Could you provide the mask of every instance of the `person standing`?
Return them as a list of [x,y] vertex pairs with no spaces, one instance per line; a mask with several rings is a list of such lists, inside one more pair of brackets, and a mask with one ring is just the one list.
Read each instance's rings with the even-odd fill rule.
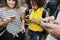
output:
[[[44,29],[39,25],[41,21],[40,19],[40,15],[42,17],[43,12],[44,8],[43,7],[45,3],[45,0],[30,0],[30,5],[31,3],[32,10],[29,16],[29,18],[25,21],[28,21],[29,22],[28,27],[28,34],[30,38],[29,40],[41,40],[43,32]],[[48,13],[46,13],[46,18],[48,15]]]
[[6,7],[0,8],[0,19],[2,19],[2,21],[0,23],[1,25],[0,26],[8,25],[6,27],[6,31],[3,33],[1,38],[0,39],[3,40],[24,40],[22,35],[23,35],[25,31],[24,24],[24,20],[25,19],[21,20],[22,16],[21,18],[22,12],[26,11],[21,8],[19,8],[18,1],[19,0],[3,0],[5,1],[5,5],[4,6]]

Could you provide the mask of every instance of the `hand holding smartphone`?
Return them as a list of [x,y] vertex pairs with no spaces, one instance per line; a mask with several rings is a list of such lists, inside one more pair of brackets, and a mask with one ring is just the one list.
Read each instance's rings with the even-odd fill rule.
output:
[[47,19],[46,21],[45,18],[40,17],[41,21],[46,22],[44,23],[48,23]]
[[9,17],[13,20],[15,20],[16,17],[15,16],[11,16]]
[[15,16],[10,16],[5,19],[9,22],[13,22],[11,21],[15,20]]
[[49,21],[49,23],[54,21],[55,19],[55,17],[53,16],[48,17],[44,18],[40,17],[40,18],[42,21],[48,23]]
[[27,19],[29,19],[29,15],[28,15],[24,17]]

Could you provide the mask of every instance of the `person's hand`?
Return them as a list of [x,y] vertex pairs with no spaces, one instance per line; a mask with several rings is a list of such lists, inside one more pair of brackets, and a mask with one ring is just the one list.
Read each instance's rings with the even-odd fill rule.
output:
[[27,19],[29,19],[29,15],[28,15],[24,17]]
[[41,22],[41,25],[44,26],[42,27],[46,29],[46,31],[50,32],[48,33],[55,37],[59,39],[60,37],[60,22],[56,20],[52,23],[54,24],[48,23]]
[[31,22],[35,23],[37,20],[34,18],[30,19]]
[[10,18],[12,21],[15,20],[15,16],[10,16]]
[[52,17],[47,17],[42,20],[49,23],[51,23],[55,20],[54,16],[50,16]]
[[29,19],[31,18],[27,19],[26,20],[25,18],[26,22],[30,22],[37,23],[37,20],[34,18]]
[[35,18],[31,18],[33,19],[30,19],[30,22],[34,23],[38,25],[40,25],[40,23],[41,21],[38,22]]
[[1,20],[0,18],[0,23],[3,22],[2,18]]
[[48,31],[50,34],[58,39],[60,39],[60,26],[56,26],[58,27],[54,27],[53,29],[48,29]]
[[13,22],[11,21],[15,20],[15,16],[9,16],[11,17],[7,17],[7,18],[3,20],[6,20],[8,22]]
[[31,19],[26,19],[24,20],[28,23],[30,20]]
[[25,32],[25,28],[22,26],[20,31],[23,33]]
[[53,23],[55,24],[60,25],[60,22],[56,20],[54,20]]

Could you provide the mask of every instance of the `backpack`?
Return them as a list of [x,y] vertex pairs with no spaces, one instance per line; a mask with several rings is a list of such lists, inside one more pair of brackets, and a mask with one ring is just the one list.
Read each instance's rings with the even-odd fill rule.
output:
[[[27,8],[25,11],[26,16],[30,14],[31,10],[30,8]],[[25,20],[25,28],[28,28],[28,24]],[[26,18],[27,19],[30,17]]]
[[54,14],[53,15],[55,18],[56,20],[59,10],[56,10]]
[[[45,18],[46,16],[46,14],[47,10],[43,10],[42,18]],[[43,34],[46,36],[47,32],[44,28]]]

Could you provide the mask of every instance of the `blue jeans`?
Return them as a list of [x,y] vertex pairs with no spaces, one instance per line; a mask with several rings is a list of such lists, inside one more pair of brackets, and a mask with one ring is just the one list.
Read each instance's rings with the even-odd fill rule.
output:
[[30,30],[28,30],[28,34],[30,38],[29,40],[41,40],[42,36],[43,33],[41,32],[34,32]]

